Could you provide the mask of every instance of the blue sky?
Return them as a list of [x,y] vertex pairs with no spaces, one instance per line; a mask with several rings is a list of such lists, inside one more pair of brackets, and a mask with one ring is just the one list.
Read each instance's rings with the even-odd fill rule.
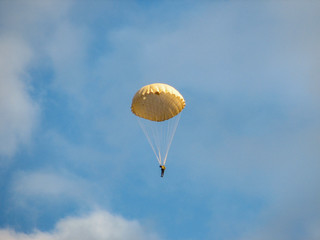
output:
[[[320,193],[319,189],[320,151],[320,58],[320,1],[78,1],[3,0],[0,4],[0,240],[120,239],[191,240],[197,239],[260,240],[320,240]],[[155,82],[164,82],[177,88],[187,102],[169,153],[165,178],[161,178],[157,161],[135,117],[130,111],[131,99],[140,87]]]

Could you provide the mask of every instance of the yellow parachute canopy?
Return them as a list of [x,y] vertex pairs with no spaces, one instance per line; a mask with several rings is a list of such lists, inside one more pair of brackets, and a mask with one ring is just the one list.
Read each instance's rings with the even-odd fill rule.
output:
[[153,121],[161,122],[172,118],[177,115],[182,111],[185,106],[185,101],[183,97],[176,89],[169,85],[161,83],[155,83],[143,87],[137,92],[133,98],[131,108],[132,112],[139,117],[147,119]]

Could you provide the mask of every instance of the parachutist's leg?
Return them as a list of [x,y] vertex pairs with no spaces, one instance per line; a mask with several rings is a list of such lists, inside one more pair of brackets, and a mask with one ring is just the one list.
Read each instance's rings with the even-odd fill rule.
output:
[[161,169],[161,177],[165,176],[164,175],[164,169]]

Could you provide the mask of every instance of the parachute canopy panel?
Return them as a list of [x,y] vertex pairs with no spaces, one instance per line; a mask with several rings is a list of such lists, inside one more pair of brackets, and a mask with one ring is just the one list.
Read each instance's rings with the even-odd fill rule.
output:
[[155,83],[143,87],[137,92],[133,98],[131,108],[132,112],[139,117],[153,121],[161,122],[172,118],[177,115],[182,111],[185,106],[185,101],[183,97],[176,89],[169,85],[161,83]]

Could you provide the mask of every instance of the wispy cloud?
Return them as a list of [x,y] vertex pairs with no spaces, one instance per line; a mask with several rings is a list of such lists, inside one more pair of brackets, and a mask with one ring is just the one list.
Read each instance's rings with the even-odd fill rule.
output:
[[21,172],[16,174],[13,184],[12,189],[12,193],[15,197],[14,196],[15,201],[22,201],[26,199],[30,200],[35,199],[43,199],[46,201],[64,201],[67,199],[74,201],[81,198],[84,201],[85,196],[87,196],[88,183],[84,180],[71,174],[59,174],[55,171],[54,173],[49,171],[36,171],[34,172]]
[[34,101],[30,95],[31,88],[30,79],[27,73],[27,68],[33,55],[32,52],[28,46],[23,40],[17,39],[13,36],[0,36],[0,50],[1,54],[0,59],[0,138],[0,155],[10,157],[14,155],[20,145],[28,143],[32,135],[32,132],[38,120],[38,104]]
[[54,26],[53,22],[62,17],[70,4],[70,1],[60,1],[56,3],[53,1],[40,1],[36,0],[28,3],[19,1],[2,1],[0,4],[0,20],[1,24],[0,33],[0,66],[1,70],[0,75],[0,155],[7,157],[12,157],[21,145],[29,143],[34,129],[39,122],[40,112],[40,104],[31,96],[33,92],[33,80],[29,74],[28,70],[41,53],[41,47],[48,38],[50,31]]

